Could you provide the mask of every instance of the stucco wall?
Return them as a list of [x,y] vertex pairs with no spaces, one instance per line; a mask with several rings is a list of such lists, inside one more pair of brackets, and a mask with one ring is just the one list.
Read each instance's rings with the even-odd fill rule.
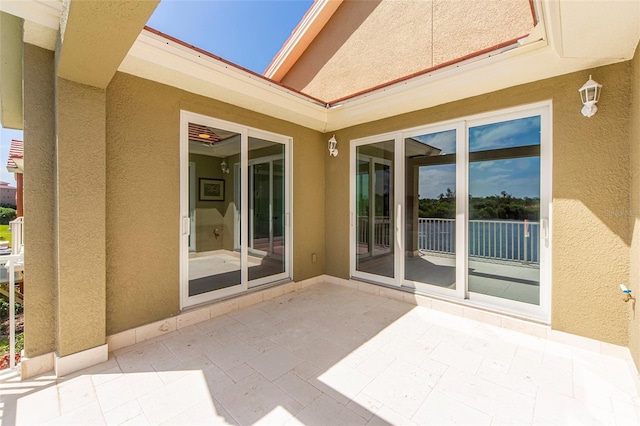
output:
[[[294,231],[293,254],[293,278],[298,281],[324,273],[324,175],[325,141],[320,133],[283,121],[126,74],[116,73],[107,90],[107,335],[176,314],[179,310],[179,130],[181,109],[293,137],[293,221]],[[311,263],[311,253],[318,253],[318,263]]]
[[54,53],[29,44],[24,44],[24,164],[25,168],[24,181],[24,192],[25,244],[29,249],[25,251],[25,347],[27,358],[54,351],[56,347],[56,307],[57,295],[55,255],[56,241],[53,224],[55,219],[55,168],[56,148],[54,105]]
[[[343,148],[340,156],[326,160],[327,193],[325,203],[327,207],[326,222],[326,274],[349,278],[349,169],[348,140],[520,105],[551,99],[553,103],[553,131],[552,328],[618,344],[627,345],[628,307],[621,302],[619,284],[628,280],[630,239],[627,212],[629,200],[628,146],[630,66],[628,62],[549,79],[341,130],[335,133]],[[589,120],[582,116],[578,91],[590,74],[604,86],[599,112]]]
[[[630,275],[629,286],[636,298],[640,296],[640,44],[636,49],[634,57],[631,63],[631,79],[632,83],[631,90],[630,119],[630,164],[631,176],[629,217],[631,229]],[[636,364],[640,369],[640,316],[638,312],[638,306],[629,302],[624,308],[629,314],[629,348]]]
[[57,198],[58,314],[57,322],[58,332],[57,350],[61,357],[105,343],[105,111],[105,90],[99,89],[58,78],[56,86],[57,169]]
[[499,1],[449,0],[397,1],[347,1],[340,6],[327,24],[283,79],[283,83],[324,100],[329,101],[423,70],[527,34],[533,26],[533,22],[528,1],[524,0]]

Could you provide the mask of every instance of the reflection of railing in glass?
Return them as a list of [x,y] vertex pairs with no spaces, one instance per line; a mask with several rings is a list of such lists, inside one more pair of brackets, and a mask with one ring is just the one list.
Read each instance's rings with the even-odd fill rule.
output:
[[[469,257],[537,264],[539,263],[539,222],[498,220],[469,220]],[[419,250],[430,253],[455,254],[455,219],[419,218]]]
[[[374,249],[389,248],[390,244],[390,218],[387,216],[377,216],[374,218],[373,229],[373,241],[371,241]],[[368,216],[358,216],[358,245],[369,245],[371,232],[369,218]]]

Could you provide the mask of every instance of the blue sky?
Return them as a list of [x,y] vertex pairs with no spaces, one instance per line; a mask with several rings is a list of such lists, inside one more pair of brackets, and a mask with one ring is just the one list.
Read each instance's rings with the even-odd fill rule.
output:
[[[147,25],[244,67],[261,74],[293,31],[313,2],[312,0],[259,0],[247,1],[239,0],[231,1],[209,0],[162,0]],[[22,139],[22,132],[0,128],[0,180],[9,182],[15,185],[15,180],[5,167],[11,139]]]
[[6,163],[8,159],[9,150],[11,142],[11,139],[22,139],[23,131],[18,131],[7,129],[0,127],[0,181],[8,182],[14,186],[17,185],[13,174],[8,172],[6,168]]
[[256,0],[248,1],[240,0],[232,1],[210,0],[162,0],[149,20],[147,25],[258,73],[262,74],[312,4],[313,0]]

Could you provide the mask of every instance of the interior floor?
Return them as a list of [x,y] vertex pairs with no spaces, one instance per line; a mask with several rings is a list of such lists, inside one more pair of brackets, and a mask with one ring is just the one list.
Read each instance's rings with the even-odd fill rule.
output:
[[[226,250],[217,250],[208,252],[190,253],[189,258],[189,296],[193,296],[241,284],[241,276],[240,253]],[[267,256],[263,257],[249,254],[248,259],[248,272],[250,281],[284,272],[284,261],[280,258]]]

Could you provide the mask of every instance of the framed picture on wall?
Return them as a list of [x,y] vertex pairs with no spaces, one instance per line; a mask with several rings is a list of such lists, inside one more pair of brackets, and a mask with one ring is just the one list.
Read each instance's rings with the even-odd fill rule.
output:
[[199,201],[224,201],[225,189],[225,181],[221,179],[199,178]]

